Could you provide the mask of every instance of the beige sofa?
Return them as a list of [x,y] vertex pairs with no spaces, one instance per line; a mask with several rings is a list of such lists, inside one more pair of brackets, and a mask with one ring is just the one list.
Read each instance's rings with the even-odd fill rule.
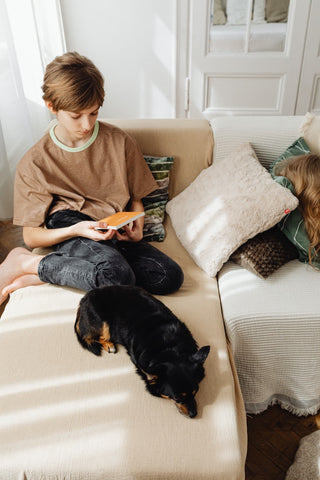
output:
[[[115,356],[105,354],[101,359],[80,348],[73,331],[76,309],[83,292],[51,285],[28,287],[12,294],[0,321],[1,380],[0,391],[0,480],[44,479],[141,480],[161,479],[198,480],[243,480],[247,445],[245,410],[231,353],[225,334],[216,279],[211,278],[197,266],[177,239],[167,216],[166,221],[167,239],[156,245],[175,259],[184,268],[185,280],[181,289],[173,295],[160,297],[189,327],[200,346],[210,344],[211,350],[205,365],[206,375],[197,394],[198,416],[192,420],[179,414],[171,402],[150,396],[122,347]],[[170,197],[182,191],[213,159],[213,137],[211,127],[206,120],[155,120],[118,120],[112,121],[136,138],[144,154],[173,156],[175,161],[170,180]]]

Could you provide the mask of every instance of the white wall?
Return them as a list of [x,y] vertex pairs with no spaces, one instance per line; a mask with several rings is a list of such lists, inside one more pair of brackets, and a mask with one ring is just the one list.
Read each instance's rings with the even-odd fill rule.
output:
[[67,50],[76,51],[90,58],[97,66],[104,76],[106,84],[106,100],[101,112],[101,117],[118,118],[122,117],[159,118],[174,118],[176,114],[176,33],[177,27],[176,0],[60,0]]

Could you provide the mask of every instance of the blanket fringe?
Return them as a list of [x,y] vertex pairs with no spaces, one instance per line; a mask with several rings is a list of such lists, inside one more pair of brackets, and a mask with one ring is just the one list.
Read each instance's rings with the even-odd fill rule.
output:
[[274,398],[266,405],[265,405],[260,409],[255,410],[254,412],[250,411],[249,410],[248,414],[259,414],[265,411],[271,406],[279,405],[281,408],[291,413],[296,416],[300,417],[304,416],[315,415],[317,414],[320,408],[320,401],[317,405],[307,408],[298,408],[293,406],[290,402]]
[[274,404],[279,404],[280,407],[284,409],[297,416],[306,416],[318,414],[317,413],[320,407],[320,404],[307,408],[298,408],[293,406],[289,403],[282,400],[278,400],[276,399]]

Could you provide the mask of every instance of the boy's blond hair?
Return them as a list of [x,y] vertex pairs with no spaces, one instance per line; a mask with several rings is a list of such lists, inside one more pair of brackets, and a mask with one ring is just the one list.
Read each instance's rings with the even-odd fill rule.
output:
[[105,94],[104,87],[104,80],[100,72],[91,60],[75,52],[68,52],[60,56],[57,56],[52,62],[47,65],[42,86],[43,94],[43,99],[52,103],[53,110],[57,111],[62,110],[74,112],[79,112],[95,105],[102,106]]
[[[305,222],[305,227],[310,241],[309,256],[309,262],[312,264],[313,257],[320,254],[320,156],[311,153],[290,158],[287,163],[281,171],[280,174],[284,176],[290,180],[294,187],[296,196],[299,200],[299,206]],[[314,249],[314,253],[312,255],[312,249]]]

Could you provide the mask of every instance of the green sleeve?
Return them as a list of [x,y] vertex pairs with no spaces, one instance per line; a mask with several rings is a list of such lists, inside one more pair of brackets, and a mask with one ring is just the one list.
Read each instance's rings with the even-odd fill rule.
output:
[[[295,210],[289,213],[280,221],[278,225],[287,238],[295,245],[298,251],[300,261],[308,263],[309,259],[308,254],[310,243],[305,227],[305,223],[303,217],[299,208],[296,208]],[[295,194],[294,186],[289,179],[279,174],[285,164],[292,157],[311,153],[311,150],[302,137],[300,137],[270,165],[270,173],[276,182],[288,189],[294,194]]]

